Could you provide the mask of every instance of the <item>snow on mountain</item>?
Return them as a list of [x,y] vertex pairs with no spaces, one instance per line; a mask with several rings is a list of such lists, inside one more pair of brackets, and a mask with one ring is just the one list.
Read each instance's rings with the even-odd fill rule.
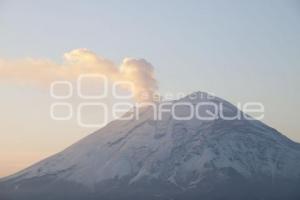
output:
[[[125,120],[116,120],[110,123],[105,127],[74,144],[65,150],[30,167],[16,174],[3,179],[0,183],[0,193],[8,199],[26,199],[26,194],[31,199],[39,198],[44,195],[58,193],[52,199],[68,198],[70,191],[66,189],[62,195],[57,185],[63,188],[84,188],[83,191],[71,190],[78,195],[88,199],[97,199],[99,195],[105,194],[102,199],[124,199],[140,194],[147,199],[190,199],[197,198],[203,195],[203,199],[218,199],[217,192],[233,199],[246,199],[243,194],[254,199],[273,199],[279,186],[282,190],[281,195],[297,199],[299,192],[294,193],[300,182],[300,145],[290,140],[279,132],[256,120],[239,119],[233,120],[216,119],[200,120],[195,116],[188,120],[175,120],[171,112],[164,112],[161,120],[154,120],[153,107],[144,107],[139,114],[139,119]],[[209,99],[206,93],[197,93],[169,103],[188,102],[194,105],[200,102],[212,102],[218,105],[223,104],[224,115],[231,116],[238,111],[236,107],[224,100],[216,97]],[[189,107],[178,106],[175,111],[178,116],[187,116],[189,112]],[[212,106],[203,106],[199,113],[205,115],[211,111]],[[224,192],[228,185],[227,191],[243,192],[236,197],[230,193]],[[117,197],[118,192],[123,197]],[[231,185],[237,188],[232,190]]]

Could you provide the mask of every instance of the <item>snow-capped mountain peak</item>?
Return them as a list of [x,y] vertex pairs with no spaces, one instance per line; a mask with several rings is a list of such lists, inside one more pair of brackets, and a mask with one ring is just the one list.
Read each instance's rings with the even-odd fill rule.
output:
[[[256,120],[248,120],[244,118],[231,120],[226,120],[219,118],[215,118],[207,120],[199,119],[196,115],[188,120],[180,120],[173,118],[175,113],[164,111],[160,120],[155,119],[154,107],[149,106],[142,109],[137,113],[132,111],[133,115],[137,115],[140,117],[129,120],[117,120],[110,123],[105,127],[83,139],[61,152],[3,180],[6,189],[9,194],[14,193],[16,197],[34,189],[38,183],[42,183],[43,191],[56,193],[58,189],[54,183],[72,188],[79,186],[85,189],[79,194],[85,197],[99,192],[112,197],[116,191],[123,195],[125,188],[130,194],[134,194],[134,187],[138,186],[141,191],[151,199],[155,199],[149,191],[160,194],[159,198],[163,197],[170,198],[179,193],[203,195],[214,190],[214,186],[225,183],[229,186],[237,185],[241,182],[247,184],[260,183],[262,187],[269,184],[277,187],[282,180],[289,180],[293,183],[299,181],[300,173],[300,145],[293,142],[275,130]],[[175,101],[171,101],[169,105],[164,105],[164,110],[179,102],[185,102],[194,105],[200,102],[212,102],[218,105],[223,104],[224,113],[230,116],[238,111],[236,107],[221,98],[209,96],[205,93],[199,92]],[[176,114],[185,116],[189,115],[189,104],[174,107]],[[210,104],[205,105],[198,113],[210,115],[211,108]],[[160,187],[156,188],[155,184]]]

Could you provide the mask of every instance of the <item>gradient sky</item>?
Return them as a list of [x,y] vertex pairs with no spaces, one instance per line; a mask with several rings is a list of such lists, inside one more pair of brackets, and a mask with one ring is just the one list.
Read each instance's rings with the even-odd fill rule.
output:
[[[17,59],[28,57],[50,59],[60,63],[64,53],[77,48],[86,48],[119,64],[124,57],[145,58],[154,65],[161,93],[193,92],[199,90],[213,93],[234,103],[252,101],[262,102],[266,109],[264,122],[280,131],[295,141],[300,141],[299,110],[300,112],[300,84],[299,80],[300,68],[300,2],[295,0],[281,1],[255,1],[164,1],[64,1],[13,1],[0,0],[0,58]],[[93,129],[79,128],[73,120],[63,124],[50,120],[48,111],[51,100],[47,91],[24,85],[22,86],[0,80],[0,139],[0,176],[8,175],[40,159],[59,151],[75,141],[90,133]]]

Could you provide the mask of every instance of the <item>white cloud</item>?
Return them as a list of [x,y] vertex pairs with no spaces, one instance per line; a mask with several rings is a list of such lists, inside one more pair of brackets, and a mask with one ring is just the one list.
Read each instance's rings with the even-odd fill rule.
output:
[[122,61],[120,67],[116,66],[112,61],[97,55],[88,49],[76,49],[64,54],[64,60],[62,64],[55,63],[55,62],[48,59],[35,59],[31,58],[16,60],[10,60],[0,59],[0,78],[2,79],[14,81],[27,84],[36,84],[45,86],[49,86],[52,81],[57,80],[75,80],[81,74],[92,73],[103,74],[111,81],[130,81],[133,86],[132,90],[134,96],[137,101],[147,101],[152,100],[153,95],[157,89],[157,82],[154,76],[154,69],[152,65],[144,59],[126,58]]

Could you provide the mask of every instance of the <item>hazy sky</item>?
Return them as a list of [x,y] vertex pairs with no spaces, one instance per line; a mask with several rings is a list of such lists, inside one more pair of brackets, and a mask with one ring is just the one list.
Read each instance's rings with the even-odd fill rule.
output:
[[[234,103],[252,101],[262,102],[266,109],[264,122],[296,141],[300,141],[300,129],[298,112],[300,111],[300,85],[299,81],[300,67],[300,1],[282,1],[182,1],[71,1],[10,1],[0,0],[0,58],[14,60],[29,57],[40,59],[45,58],[61,64],[63,54],[77,48],[86,48],[112,61],[118,65],[124,57],[144,58],[154,66],[161,93],[170,92],[174,93],[181,92],[187,93],[200,90],[213,93]],[[59,123],[51,120],[49,116],[49,106],[52,101],[49,95],[49,91],[25,85],[20,85],[0,80],[0,139],[0,176],[4,176],[62,149],[89,133],[93,129],[79,128],[74,121]],[[71,103],[77,103],[76,99]]]

